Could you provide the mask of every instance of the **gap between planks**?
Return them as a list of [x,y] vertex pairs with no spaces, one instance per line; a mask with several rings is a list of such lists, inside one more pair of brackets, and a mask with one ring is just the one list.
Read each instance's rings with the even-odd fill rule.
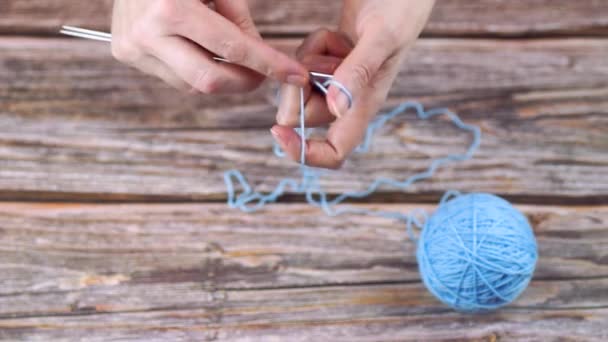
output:
[[[121,194],[42,192],[21,191],[13,192],[3,191],[0,195],[0,203],[9,203],[20,202],[34,204],[38,203],[45,204],[75,204],[79,203],[86,204],[104,204],[108,205],[117,204],[216,204],[226,203],[227,199],[223,194],[219,194],[201,197],[158,195],[143,195]],[[577,207],[604,205],[608,203],[608,195],[598,195],[577,197],[560,195],[512,195],[498,192],[494,194],[503,198],[514,204],[521,205],[549,205]],[[388,192],[377,193],[360,200],[345,201],[344,205],[355,204],[428,204],[437,205],[444,193],[418,193]],[[268,205],[295,204],[307,204],[303,195],[285,194],[279,201]],[[334,196],[340,193],[327,192],[329,196]],[[236,214],[241,212],[235,209]]]

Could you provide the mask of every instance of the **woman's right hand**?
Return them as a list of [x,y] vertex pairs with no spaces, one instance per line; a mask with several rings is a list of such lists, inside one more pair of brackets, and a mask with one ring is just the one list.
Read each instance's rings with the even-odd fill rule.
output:
[[[112,51],[115,58],[148,74],[155,75],[174,87],[183,90],[198,91],[206,94],[246,92],[255,89],[266,76],[285,83],[304,87],[308,82],[308,72],[301,64],[266,44],[259,34],[250,15],[247,0],[213,0],[215,10],[208,6],[211,1],[191,0],[115,0],[114,6],[112,32],[113,34]],[[231,63],[224,63],[213,60],[214,55],[226,59]]]

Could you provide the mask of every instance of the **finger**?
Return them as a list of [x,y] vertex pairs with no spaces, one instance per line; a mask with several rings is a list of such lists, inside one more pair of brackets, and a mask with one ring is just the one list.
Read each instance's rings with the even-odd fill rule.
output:
[[[294,126],[298,125],[300,118],[299,114],[300,110],[300,94],[299,87],[289,85],[285,85],[281,88],[279,105],[276,118],[277,124],[285,126]],[[305,125],[312,127],[320,126],[332,122],[335,118],[328,109],[326,103],[324,96],[320,96],[317,92],[311,92],[311,86],[307,85],[304,90],[306,108]],[[332,74],[341,62],[340,58],[329,56],[310,55],[303,57],[302,63],[310,70],[328,74]]]
[[298,116],[300,109],[300,98],[301,94],[300,89],[303,89],[304,99],[304,104],[308,100],[311,94],[311,86],[307,85],[302,88],[295,86],[286,84],[281,86],[279,96],[279,103],[276,116],[276,122],[280,125],[289,126],[298,121]]
[[[307,100],[305,104],[305,123],[306,127],[315,127],[324,126],[334,121],[337,118],[331,113],[327,107],[325,97],[317,93],[312,93]],[[290,103],[283,103],[277,115],[277,124],[286,127],[299,127],[300,123],[300,113],[299,92],[299,88],[293,87],[296,89],[286,90],[293,93],[297,92],[297,94],[289,94],[290,96],[286,97]]]
[[245,33],[253,37],[260,38],[261,40],[261,36],[258,31],[252,18],[247,0],[215,0],[216,11],[236,25]]
[[[323,29],[321,29],[311,34],[298,49],[298,55],[306,69],[328,74],[333,74],[342,61],[342,56],[346,56],[351,51],[352,46],[349,40],[343,35]],[[300,119],[300,93],[298,87],[288,86],[282,87],[279,108],[277,114],[277,124],[285,126],[298,126]],[[305,124],[310,127],[314,127],[331,123],[334,119],[328,109],[324,99],[316,94],[311,95],[311,86],[305,85],[304,90],[306,107],[305,116]],[[330,54],[337,54],[337,57]]]
[[[337,169],[341,167],[346,159],[362,140],[368,125],[368,120],[362,115],[350,115],[339,119],[331,125],[325,140],[313,139],[309,139],[306,143],[306,165],[317,167],[332,169]],[[292,127],[274,126],[271,131],[275,139],[280,146],[293,161],[300,161],[301,145],[301,139]]]
[[261,83],[262,79],[260,75],[250,70],[240,67],[224,63],[218,63],[214,61],[209,53],[190,41],[177,37],[169,37],[160,39],[158,43],[154,45],[153,54],[167,65],[171,69],[194,90],[207,94],[244,92],[249,91],[255,88]]
[[[336,70],[334,74],[334,80],[338,82],[351,93],[353,102],[364,101],[367,99],[366,93],[368,93],[374,82],[380,76],[379,72],[384,63],[392,57],[396,47],[390,45],[388,40],[382,37],[382,35],[373,31],[366,31],[351,53],[345,58],[343,62]],[[365,104],[351,103],[351,99],[346,94],[344,90],[337,86],[333,85],[329,88],[327,96],[328,105],[333,114],[339,117],[345,114],[355,106],[365,106]]]
[[145,73],[151,75],[155,76],[159,78],[174,88],[183,91],[185,91],[191,88],[185,81],[178,76],[164,63],[160,60],[152,56],[148,56],[137,62],[136,68]]
[[189,39],[213,53],[228,60],[232,63],[244,66],[279,81],[299,86],[305,86],[308,82],[308,71],[299,63],[260,40],[246,34],[236,25],[225,18],[220,14],[211,10],[199,2],[189,2],[184,15],[184,19],[176,27],[176,33]]
[[276,125],[271,128],[271,133],[277,143],[287,156],[294,161],[299,162],[301,157],[301,138],[292,127],[289,127]]
[[[327,133],[325,140],[316,140],[312,139],[307,142],[307,151],[306,155],[307,165],[318,167],[333,169],[340,168],[344,162],[352,152],[364,139],[370,121],[379,110],[386,97],[386,93],[393,81],[390,77],[380,81],[375,86],[378,88],[370,92],[368,97],[365,101],[361,101],[352,109],[350,113],[335,120],[331,125]],[[299,161],[299,156],[298,151],[302,144],[295,144],[295,146],[290,146],[289,154],[294,160]],[[396,67],[391,67],[389,72],[396,74]],[[329,113],[329,110],[325,103],[325,107]]]
[[344,34],[324,29],[319,29],[308,36],[303,42],[296,52],[296,56],[300,59],[304,56],[311,54],[318,55],[328,55],[340,58],[344,58],[353,50],[353,45],[349,38]]
[[301,63],[309,70],[317,72],[329,74],[333,74],[342,62],[344,60],[341,58],[330,56],[310,55],[306,55],[301,58]]
[[[305,109],[305,127],[318,127],[325,126],[335,121],[336,118],[329,110],[326,103],[325,96],[318,93],[314,93],[310,98],[306,104]],[[290,126],[297,127],[300,125],[300,119],[298,114],[295,121],[290,123]]]

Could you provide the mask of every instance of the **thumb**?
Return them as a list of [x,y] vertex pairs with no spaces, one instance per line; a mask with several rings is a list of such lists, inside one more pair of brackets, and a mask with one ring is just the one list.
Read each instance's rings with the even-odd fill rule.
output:
[[382,38],[382,35],[373,31],[366,31],[362,36],[350,54],[345,58],[343,62],[336,70],[334,74],[334,82],[330,87],[327,96],[327,103],[330,110],[335,116],[340,117],[348,112],[355,104],[358,100],[365,96],[366,91],[370,89],[379,71],[383,65],[391,56],[396,47],[389,44],[386,39]]

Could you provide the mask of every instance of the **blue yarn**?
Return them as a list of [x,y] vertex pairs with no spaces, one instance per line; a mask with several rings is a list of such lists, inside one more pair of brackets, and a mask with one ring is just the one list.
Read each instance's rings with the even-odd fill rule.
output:
[[[255,191],[239,170],[231,170],[224,173],[229,206],[248,213],[256,212],[269,203],[275,202],[287,191],[303,194],[310,205],[320,208],[327,215],[357,214],[377,216],[404,221],[410,240],[418,243],[417,255],[422,279],[427,288],[443,302],[460,311],[471,312],[495,309],[512,301],[525,289],[533,273],[537,257],[534,235],[525,217],[504,200],[490,194],[477,194],[461,195],[456,192],[447,192],[434,215],[429,220],[425,211],[417,210],[408,213],[370,210],[341,205],[346,200],[363,198],[370,195],[383,185],[404,191],[414,183],[431,178],[440,167],[470,159],[479,148],[481,135],[479,127],[465,123],[454,113],[446,109],[425,110],[419,102],[404,102],[389,112],[377,116],[367,129],[364,140],[355,150],[356,154],[369,152],[375,132],[393,118],[413,110],[423,121],[443,114],[457,128],[472,135],[472,140],[465,152],[460,154],[453,154],[433,160],[425,171],[412,175],[402,181],[388,178],[377,178],[363,191],[348,191],[331,199],[319,182],[323,171],[306,165],[306,145],[303,140],[300,158],[301,179],[287,178],[281,180],[272,192],[265,194]],[[300,125],[298,132],[304,141],[308,135],[304,123],[305,112],[303,88],[300,92]],[[313,84],[325,95],[329,86],[338,83],[332,79],[327,79],[322,82],[312,79]],[[275,143],[274,154],[284,159],[285,154]],[[352,101],[352,95],[341,84],[339,88]],[[414,233],[414,227],[422,230],[419,242]],[[241,187],[241,192],[237,193],[237,186]]]
[[448,201],[446,196],[439,207],[426,223],[420,235],[417,248],[417,259],[423,282],[430,291],[443,302],[457,310],[467,312],[477,312],[495,309],[511,302],[524,291],[532,277],[537,259],[537,246],[533,232],[526,218],[508,202],[501,198],[490,194],[473,193],[455,197]]

